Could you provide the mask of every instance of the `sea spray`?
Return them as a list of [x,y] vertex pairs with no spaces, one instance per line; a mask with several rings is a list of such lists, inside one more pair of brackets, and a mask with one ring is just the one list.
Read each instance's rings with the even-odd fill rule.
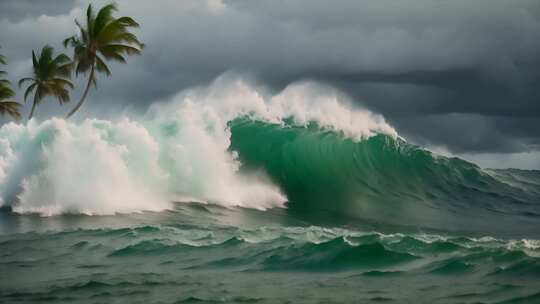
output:
[[[65,213],[110,214],[118,212],[157,211],[169,208],[172,201],[185,197],[195,200],[258,208],[264,208],[280,204],[285,200],[276,187],[255,179],[250,179],[238,173],[238,163],[232,154],[227,151],[227,146],[220,146],[220,141],[214,141],[202,125],[198,127],[184,124],[179,132],[174,134],[169,131],[151,135],[148,130],[160,130],[160,128],[144,127],[140,124],[126,119],[116,122],[96,120],[86,120],[80,124],[69,123],[60,119],[52,119],[39,124],[30,124],[6,149],[6,158],[12,158],[10,163],[3,168],[7,173],[2,182],[4,199],[17,197],[12,209],[17,212],[34,212],[46,215]],[[26,151],[17,157],[19,147]],[[22,156],[31,157],[29,162]]]
[[380,116],[351,106],[345,96],[330,88],[311,83],[292,84],[277,95],[268,95],[243,81],[220,78],[208,87],[191,89],[180,93],[167,102],[156,103],[142,116],[121,117],[115,120],[88,119],[76,122],[55,118],[40,122],[33,120],[26,124],[5,124],[0,130],[0,189],[2,205],[10,206],[15,212],[53,215],[65,213],[102,214],[125,213],[171,209],[174,201],[190,201],[211,203],[229,207],[238,206],[262,210],[287,206],[288,211],[309,220],[323,216],[330,220],[361,219],[400,225],[420,225],[431,228],[482,230],[493,220],[503,224],[523,215],[519,230],[536,230],[535,222],[529,218],[539,214],[532,202],[539,201],[539,188],[530,182],[524,187],[518,172],[509,175],[486,170],[463,160],[441,156],[408,143]]
[[26,124],[9,123],[0,128],[0,189],[3,205],[11,206],[15,212],[48,215],[65,213],[108,214],[170,209],[172,201],[183,200],[210,202],[227,206],[240,206],[261,209],[282,206],[288,200],[278,186],[271,182],[264,171],[239,172],[241,164],[236,152],[231,150],[231,133],[228,124],[236,118],[245,117],[283,126],[290,120],[294,125],[305,126],[313,122],[326,129],[336,131],[358,141],[382,132],[396,138],[398,134],[378,115],[350,107],[346,98],[338,92],[312,83],[294,84],[277,95],[266,97],[256,89],[243,81],[220,78],[207,88],[197,88],[181,92],[170,101],[153,105],[145,116],[112,120],[89,119],[76,123],[55,118],[40,122],[33,120]]
[[[169,102],[157,104],[145,115],[111,120],[88,119],[78,123],[56,119],[26,124],[8,124],[0,128],[0,189],[3,202],[17,212],[50,215],[65,213],[105,214],[129,213],[94,217],[76,215],[44,217],[0,211],[0,273],[10,280],[0,280],[0,303],[124,301],[131,303],[253,302],[262,303],[290,302],[301,303],[329,302],[329,294],[336,303],[416,302],[418,298],[439,303],[536,303],[540,298],[537,281],[540,276],[539,222],[540,216],[540,171],[486,170],[460,159],[439,156],[406,142],[379,116],[347,106],[346,99],[330,89],[307,83],[294,85],[272,97],[241,82],[223,83],[219,81],[210,86],[180,93]],[[171,203],[175,201],[198,201],[202,203]],[[167,212],[140,212],[172,209]]]

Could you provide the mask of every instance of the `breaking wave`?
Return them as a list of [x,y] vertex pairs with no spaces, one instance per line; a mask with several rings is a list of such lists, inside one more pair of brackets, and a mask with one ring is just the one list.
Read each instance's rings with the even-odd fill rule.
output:
[[268,95],[242,81],[220,78],[208,87],[191,89],[180,93],[169,101],[154,104],[145,115],[113,120],[88,119],[78,123],[55,118],[41,122],[33,120],[26,125],[10,123],[0,128],[0,183],[1,203],[16,212],[52,215],[65,213],[106,214],[169,210],[175,201],[193,201],[217,204],[227,207],[238,206],[263,210],[276,207],[288,207],[289,212],[305,217],[318,217],[334,220],[350,217],[400,225],[421,225],[429,228],[460,229],[464,227],[480,231],[488,231],[520,221],[519,229],[535,231],[540,199],[539,173],[535,171],[489,171],[460,159],[440,156],[406,142],[381,116],[350,106],[346,97],[331,88],[312,83],[293,84],[277,95]]
[[343,104],[343,97],[338,93],[311,83],[293,85],[277,95],[264,97],[259,91],[239,80],[219,79],[208,88],[197,88],[180,93],[170,101],[154,105],[143,117],[110,120],[88,119],[78,123],[55,118],[40,122],[33,120],[26,124],[9,123],[0,128],[0,181],[1,205],[8,206],[15,212],[53,215],[65,213],[108,214],[170,209],[172,201],[198,201],[230,206],[239,206],[260,209],[283,206],[287,199],[278,186],[271,182],[264,171],[240,172],[241,163],[236,152],[230,150],[231,131],[227,124],[239,117],[249,117],[274,124],[284,124],[286,119],[291,119],[297,125],[306,125],[310,122],[316,122],[322,127],[341,132],[357,140],[381,133],[397,136],[394,130],[381,117],[364,110],[354,110]]

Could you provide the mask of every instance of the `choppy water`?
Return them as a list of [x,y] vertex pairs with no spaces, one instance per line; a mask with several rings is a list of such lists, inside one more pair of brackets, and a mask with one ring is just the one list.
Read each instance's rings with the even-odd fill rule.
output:
[[228,209],[218,206],[180,203],[170,212],[93,217],[76,215],[47,217],[2,213],[0,220],[2,224],[0,239],[0,302],[11,303],[51,302],[96,303],[370,303],[536,303],[540,300],[540,242],[530,239],[511,239],[448,234],[406,227],[389,227],[374,225],[324,227],[293,218],[283,209],[260,211],[240,208]]
[[179,102],[159,106],[143,118],[117,121],[87,120],[79,124],[58,119],[24,125],[8,124],[0,128],[0,303],[364,303],[540,303],[540,171],[488,170],[457,158],[442,157],[406,142],[380,116],[343,106],[335,96],[312,95],[308,86],[292,87],[267,101],[241,83],[231,88],[181,94]]

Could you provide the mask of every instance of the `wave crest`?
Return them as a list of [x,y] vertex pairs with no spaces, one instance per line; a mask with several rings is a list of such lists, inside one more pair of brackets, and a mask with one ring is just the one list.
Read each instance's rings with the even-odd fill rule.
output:
[[261,209],[283,206],[287,199],[278,186],[269,181],[264,171],[240,172],[240,163],[237,153],[229,150],[231,142],[231,132],[228,125],[235,118],[248,116],[263,121],[282,124],[291,119],[297,125],[306,125],[313,121],[325,128],[338,131],[358,140],[383,132],[392,136],[398,136],[382,117],[363,110],[353,110],[347,106],[345,97],[311,83],[293,85],[277,95],[264,97],[263,93],[242,81],[221,78],[207,88],[198,88],[182,92],[166,103],[155,104],[144,117],[124,118],[113,120],[86,119],[81,124],[55,118],[41,122],[33,120],[26,124],[6,124],[0,128],[0,205],[9,206],[16,212],[54,215],[63,213],[106,214],[164,210],[170,208],[172,201],[194,201],[209,202],[227,206],[239,206]]

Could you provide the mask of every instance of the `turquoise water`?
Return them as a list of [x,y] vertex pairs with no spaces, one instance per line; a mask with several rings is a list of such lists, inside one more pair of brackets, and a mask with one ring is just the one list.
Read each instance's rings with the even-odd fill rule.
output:
[[230,150],[237,152],[244,172],[265,171],[272,182],[280,187],[288,199],[286,206],[263,210],[196,203],[176,203],[168,211],[95,216],[67,214],[44,217],[33,214],[17,214],[5,208],[0,214],[0,303],[13,303],[359,303],[540,303],[540,172],[517,170],[486,170],[459,159],[442,157],[385,135],[379,135],[357,142],[313,126],[301,128],[237,119],[229,124],[232,132]]

